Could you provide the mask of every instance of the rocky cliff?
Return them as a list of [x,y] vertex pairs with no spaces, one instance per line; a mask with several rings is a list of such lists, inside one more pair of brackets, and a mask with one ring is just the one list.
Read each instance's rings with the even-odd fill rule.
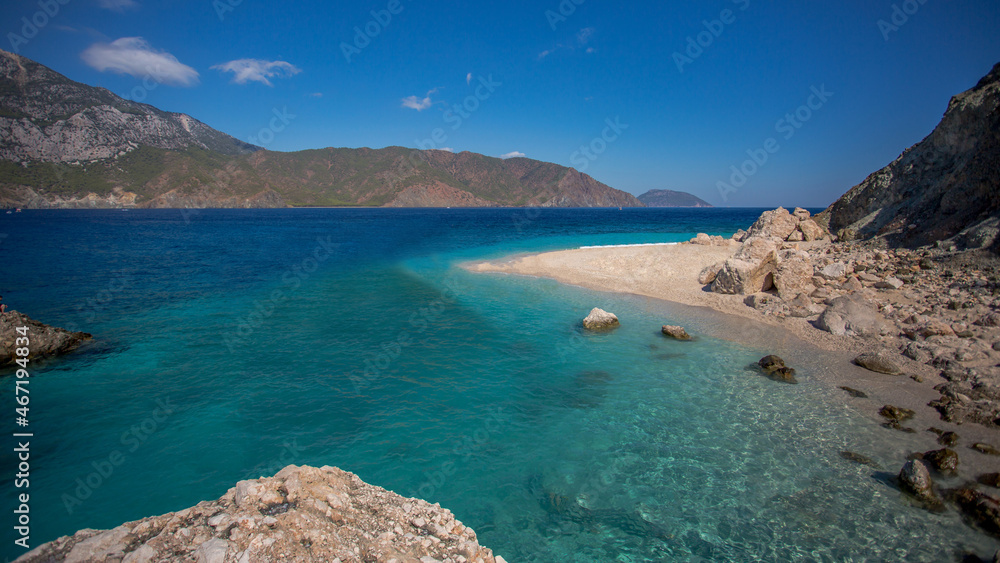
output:
[[29,563],[72,561],[78,563],[116,561],[124,563],[152,563],[182,561],[225,563],[268,561],[307,562],[372,562],[505,563],[502,557],[479,545],[475,532],[454,518],[450,511],[418,499],[410,499],[366,483],[355,475],[332,467],[292,466],[290,465],[272,477],[240,482],[218,500],[202,502],[184,510],[127,523],[106,531],[86,529],[42,545],[17,560]]
[[32,208],[163,207],[405,206],[424,207],[554,206],[563,207],[642,207],[640,201],[571,168],[524,158],[504,160],[470,152],[420,151],[399,147],[347,149],[332,148],[284,153],[266,151],[213,129],[191,117],[120,98],[109,91],[77,83],[29,59],[0,50],[0,206]]
[[142,146],[170,149],[181,149],[194,146],[227,154],[245,154],[260,149],[213,129],[188,115],[161,111],[152,106],[124,99],[105,89],[92,87],[72,81],[46,67],[19,55],[0,50],[0,158],[15,162],[37,161],[65,163],[115,158]]
[[974,87],[952,98],[941,122],[929,136],[906,151],[893,162],[850,190],[817,218],[842,240],[865,239],[881,235],[894,245],[914,247],[953,237],[960,246],[977,248],[1000,244],[997,235],[1000,224],[1000,63]]
[[712,205],[697,197],[692,194],[685,192],[661,189],[653,189],[636,197],[648,207],[712,207]]

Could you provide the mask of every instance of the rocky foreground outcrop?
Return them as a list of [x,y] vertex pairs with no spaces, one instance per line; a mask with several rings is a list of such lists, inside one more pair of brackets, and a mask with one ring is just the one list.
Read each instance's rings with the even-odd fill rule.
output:
[[911,248],[950,238],[965,248],[997,247],[1000,242],[1000,123],[1000,63],[974,87],[952,98],[941,122],[929,136],[906,151],[893,162],[850,190],[817,218],[843,241],[883,236],[894,246],[903,245]]
[[[91,339],[92,335],[81,332],[71,332],[60,328],[49,326],[34,320],[19,312],[11,310],[0,315],[0,368],[15,365],[15,360],[26,357],[30,360],[60,355],[71,351],[80,345],[83,341]],[[19,348],[27,348],[28,356],[16,353]],[[21,334],[16,330],[20,327],[27,327],[26,334]],[[17,340],[24,337],[28,340]]]
[[42,545],[17,560],[29,563],[70,561],[79,562],[163,563],[181,561],[208,563],[292,562],[505,563],[503,559],[478,543],[476,533],[454,518],[450,511],[418,499],[409,499],[367,483],[355,475],[327,465],[321,468],[290,465],[272,477],[239,482],[218,500],[202,502],[188,509],[127,523],[107,531],[86,529]]

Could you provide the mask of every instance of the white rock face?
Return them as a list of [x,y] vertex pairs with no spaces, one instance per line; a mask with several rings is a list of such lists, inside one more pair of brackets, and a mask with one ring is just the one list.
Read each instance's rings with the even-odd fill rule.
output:
[[583,326],[590,330],[607,330],[615,328],[620,325],[619,320],[616,315],[595,307],[583,321]]
[[503,562],[491,550],[479,545],[474,531],[455,519],[450,511],[418,499],[408,499],[381,488],[369,485],[353,474],[331,467],[292,466],[286,467],[273,477],[241,482],[218,500],[203,502],[184,510],[128,523],[108,531],[86,529],[39,546],[18,560],[27,563],[121,561],[128,563],[191,561],[203,563],[225,563],[267,561],[301,562],[328,561],[462,561],[486,563]]

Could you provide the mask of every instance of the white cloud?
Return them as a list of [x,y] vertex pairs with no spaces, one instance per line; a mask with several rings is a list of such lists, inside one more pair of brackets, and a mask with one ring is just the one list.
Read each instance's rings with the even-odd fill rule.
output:
[[471,84],[471,81],[473,77],[473,75],[470,71],[470,73],[468,73],[466,78],[467,82],[467,84]]
[[543,59],[552,53],[552,50],[545,50],[541,52],[540,52],[538,56],[539,60]]
[[447,151],[445,152],[453,153],[455,152],[453,148],[447,147],[443,147],[435,150]]
[[123,13],[125,9],[138,8],[138,4],[133,0],[98,0],[97,3],[101,8]]
[[324,95],[320,92],[316,92],[308,94],[309,97],[316,98],[322,98],[323,96]]
[[433,103],[430,96],[436,92],[438,87],[427,92],[424,98],[418,98],[418,96],[409,96],[402,99],[402,107],[405,107],[421,111],[430,107]]
[[150,77],[160,83],[177,86],[191,86],[197,84],[199,73],[192,68],[179,62],[177,58],[165,51],[155,51],[142,37],[124,37],[109,43],[99,42],[92,45],[80,54],[86,64],[99,71],[110,71],[120,74],[126,74],[139,78]]
[[498,158],[504,159],[517,158],[527,156],[523,153],[518,151],[512,151],[512,152],[502,155]]
[[580,44],[583,45],[587,44],[590,39],[596,30],[592,27],[588,27],[580,30],[577,34],[577,38]]
[[210,68],[226,72],[233,72],[234,76],[231,82],[238,84],[245,84],[250,81],[256,81],[272,87],[272,83],[267,79],[275,77],[287,77],[303,72],[299,68],[285,61],[268,61],[256,59],[239,59],[213,66]]
[[588,47],[586,50],[586,53],[591,54],[597,51],[596,50],[596,49],[592,47]]

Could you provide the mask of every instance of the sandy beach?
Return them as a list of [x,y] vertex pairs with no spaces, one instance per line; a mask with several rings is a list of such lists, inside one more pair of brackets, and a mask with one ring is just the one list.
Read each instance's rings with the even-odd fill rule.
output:
[[[909,434],[886,428],[899,440],[901,452],[935,450],[942,447],[930,428],[956,432],[962,437],[960,475],[971,480],[979,473],[997,471],[997,458],[972,451],[966,445],[974,442],[997,443],[996,431],[977,424],[956,424],[944,421],[928,403],[941,396],[933,387],[942,381],[933,367],[900,356],[906,375],[894,376],[871,372],[851,362],[859,353],[877,350],[887,345],[884,337],[837,336],[817,328],[810,319],[769,315],[744,304],[745,295],[715,294],[697,280],[699,272],[732,256],[742,246],[734,242],[726,245],[710,246],[683,243],[674,245],[594,247],[513,256],[498,260],[464,263],[461,267],[477,273],[540,277],[594,290],[632,294],[668,301],[690,307],[692,317],[709,318],[710,336],[758,347],[780,349],[791,366],[800,361],[825,366],[810,374],[810,382],[830,388],[845,386],[865,391],[867,398],[855,398],[843,392],[843,404],[879,425],[886,421],[877,413],[881,407],[888,404],[913,410],[916,416],[903,424],[917,432]],[[822,252],[831,242],[825,240],[799,243],[797,248]]]

